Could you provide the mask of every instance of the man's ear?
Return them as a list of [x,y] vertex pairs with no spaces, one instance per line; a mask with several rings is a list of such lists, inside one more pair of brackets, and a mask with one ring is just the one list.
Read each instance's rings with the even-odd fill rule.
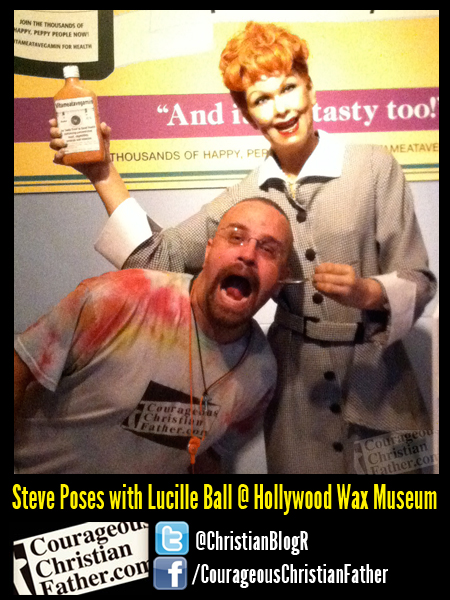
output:
[[204,268],[205,264],[207,261],[211,246],[212,246],[213,240],[214,239],[210,238],[207,243],[206,249],[205,252],[205,257],[202,268]]

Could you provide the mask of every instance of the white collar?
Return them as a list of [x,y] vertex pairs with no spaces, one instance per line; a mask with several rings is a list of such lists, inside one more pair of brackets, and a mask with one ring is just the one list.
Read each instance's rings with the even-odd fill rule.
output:
[[[341,177],[344,156],[345,146],[334,137],[324,131],[318,130],[319,142],[301,170],[297,178],[298,181],[307,177],[317,176],[333,178]],[[288,178],[280,168],[272,153],[270,153],[260,167],[258,179],[259,188],[269,179],[276,178],[288,182]]]

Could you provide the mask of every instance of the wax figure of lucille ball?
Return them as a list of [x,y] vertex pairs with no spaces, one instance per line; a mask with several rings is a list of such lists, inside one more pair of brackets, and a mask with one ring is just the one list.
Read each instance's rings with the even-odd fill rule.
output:
[[288,256],[292,247],[292,235],[287,217],[268,200],[249,199],[231,207],[221,220],[215,236],[208,241],[203,269],[194,281],[191,275],[136,269],[110,273],[84,281],[49,313],[15,340],[15,408],[18,414],[15,441],[15,469],[20,473],[185,473],[196,453],[200,455],[214,444],[221,454],[232,439],[247,433],[260,419],[275,389],[276,363],[264,334],[252,316],[280,287],[279,280],[286,276]]
[[[92,181],[111,216],[95,247],[118,267],[126,268],[138,266],[195,273],[202,265],[202,252],[225,210],[244,197],[257,194],[273,200],[288,214],[294,235],[294,251],[290,266],[294,277],[308,280],[303,284],[285,286],[277,300],[276,318],[269,331],[269,340],[278,362],[279,377],[275,399],[265,417],[265,436],[269,473],[350,473],[354,472],[354,442],[379,434],[428,427],[430,421],[401,341],[435,293],[437,280],[428,268],[428,258],[414,213],[412,196],[397,161],[377,146],[345,146],[327,133],[314,130],[313,111],[315,91],[308,72],[308,49],[305,41],[272,24],[247,23],[246,29],[229,41],[221,56],[220,66],[225,84],[247,120],[271,143],[271,153],[244,181],[230,188],[181,225],[161,231],[130,196],[110,161],[94,169],[80,168]],[[59,162],[64,144],[53,127],[51,147],[58,151],[54,162]],[[109,141],[109,128],[103,123],[104,138]]]

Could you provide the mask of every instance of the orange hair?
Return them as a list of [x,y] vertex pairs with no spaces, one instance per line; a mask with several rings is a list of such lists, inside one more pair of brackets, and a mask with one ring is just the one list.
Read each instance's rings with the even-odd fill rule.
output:
[[220,66],[225,86],[232,92],[243,92],[263,75],[272,76],[277,71],[281,74],[288,73],[293,70],[309,79],[307,61],[309,54],[307,43],[303,40],[284,29],[273,24],[264,24],[249,22],[243,31],[229,40],[221,55]]

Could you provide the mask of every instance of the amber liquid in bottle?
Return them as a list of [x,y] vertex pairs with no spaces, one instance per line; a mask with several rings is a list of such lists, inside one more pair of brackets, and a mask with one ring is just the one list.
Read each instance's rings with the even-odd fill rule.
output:
[[62,137],[68,145],[64,150],[63,164],[68,165],[101,162],[105,157],[105,151],[103,138],[101,133],[97,99],[95,94],[80,84],[78,66],[69,66],[64,68],[65,85],[54,97],[55,111],[58,124]]

